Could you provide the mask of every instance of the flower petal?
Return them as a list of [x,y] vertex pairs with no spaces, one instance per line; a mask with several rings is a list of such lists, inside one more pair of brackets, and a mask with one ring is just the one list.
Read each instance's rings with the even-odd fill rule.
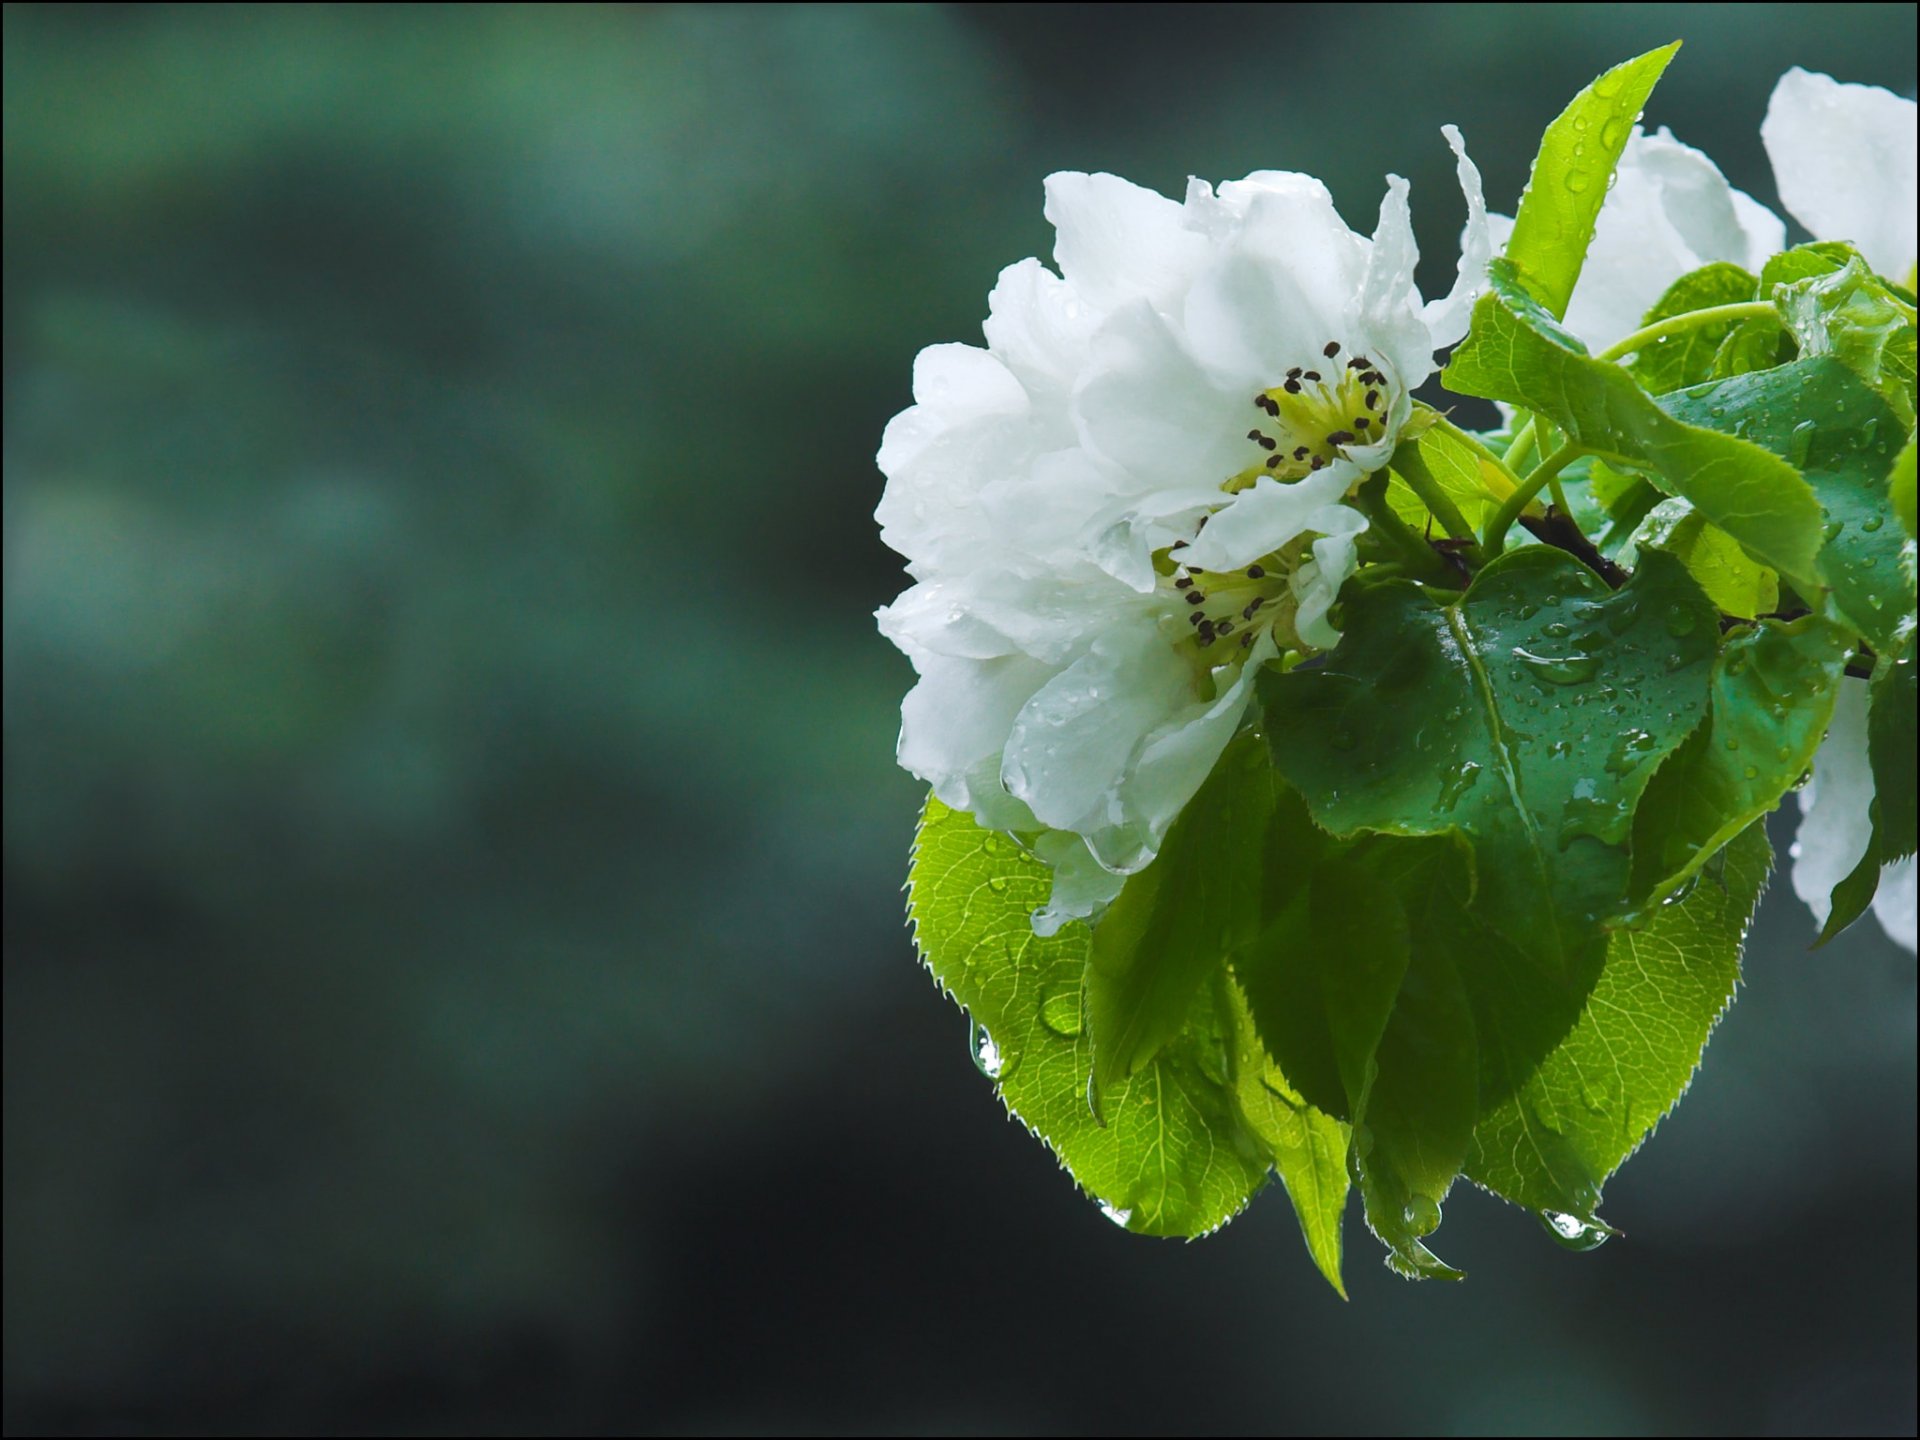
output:
[[1140,480],[1177,487],[1218,486],[1247,463],[1245,434],[1254,392],[1245,385],[1230,393],[1201,372],[1165,320],[1145,301],[1136,301],[1114,312],[1095,338],[1091,365],[1072,404],[1083,444]]
[[1053,936],[1069,921],[1091,918],[1116,899],[1127,877],[1104,868],[1095,858],[1083,838],[1070,832],[1046,831],[1034,843],[1034,852],[1053,869],[1053,883],[1048,902],[1032,916],[1032,928],[1042,938]]
[[1831,910],[1831,890],[1859,864],[1871,841],[1870,807],[1875,789],[1868,755],[1867,726],[1868,690],[1864,680],[1843,680],[1828,731],[1814,758],[1813,777],[1798,793],[1802,819],[1790,852],[1793,864],[1790,881],[1796,894],[1811,910],[1818,925],[1824,927]]
[[1910,856],[1883,867],[1872,907],[1876,918],[1891,939],[1911,954],[1916,953],[1916,857]]
[[1818,239],[1851,241],[1880,274],[1904,283],[1916,260],[1916,103],[1878,87],[1845,83],[1794,67],[1775,86],[1761,132],[1783,204]]
[[1294,483],[1283,483],[1266,476],[1234,497],[1230,505],[1214,513],[1184,556],[1189,563],[1210,570],[1235,569],[1250,564],[1312,528],[1312,521],[1361,477],[1361,471],[1341,459]]
[[1456,158],[1456,175],[1467,205],[1467,218],[1462,232],[1455,284],[1447,296],[1428,303],[1422,312],[1436,350],[1457,343],[1466,334],[1473,305],[1487,287],[1487,269],[1495,244],[1486,207],[1481,176],[1466,152],[1463,136],[1457,127],[1447,124],[1441,130]]
[[1185,227],[1181,204],[1111,174],[1060,172],[1046,178],[1045,216],[1057,230],[1054,254],[1063,276],[1085,300],[1104,310],[1141,296],[1157,300],[1181,288],[1205,255],[1205,242]]
[[1007,794],[999,779],[1002,746],[1016,714],[1053,674],[1051,668],[1022,655],[978,661],[926,654],[903,645],[922,677],[905,698],[897,754],[899,765],[928,783],[944,804],[971,811],[984,826],[1008,830],[1032,828],[1035,822],[1026,806]]

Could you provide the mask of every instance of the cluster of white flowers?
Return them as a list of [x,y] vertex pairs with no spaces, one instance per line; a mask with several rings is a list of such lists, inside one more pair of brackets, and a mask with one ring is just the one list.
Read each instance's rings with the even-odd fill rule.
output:
[[[1156,851],[1242,721],[1258,667],[1286,651],[1327,650],[1340,639],[1330,614],[1368,521],[1343,500],[1391,455],[1437,352],[1462,338],[1496,238],[1458,131],[1447,128],[1468,210],[1455,286],[1444,299],[1421,302],[1405,181],[1390,176],[1372,237],[1350,231],[1315,178],[1265,171],[1217,188],[1192,180],[1182,204],[1108,174],[1054,174],[1045,184],[1059,274],[1030,258],[1003,271],[990,297],[984,346],[932,345],[914,363],[914,404],[890,423],[877,458],[888,483],[876,517],[915,583],[877,618],[920,675],[903,708],[899,763],[986,827],[1027,836],[1056,872],[1052,902],[1034,918],[1042,934],[1099,909]],[[1784,246],[1784,223],[1727,182],[1711,161],[1663,132],[1630,141],[1567,322],[1596,346],[1626,335],[1676,276],[1716,258],[1756,267]],[[1788,209],[1818,235],[1853,239],[1886,274],[1912,267],[1913,103],[1795,70],[1780,81],[1763,132]],[[1886,193],[1886,174],[1905,175],[1905,195]]]
[[1048,832],[1035,843],[1057,873],[1053,901],[1035,922],[1043,931],[1092,912],[1153,855],[1241,722],[1258,666],[1285,650],[1328,649],[1339,639],[1329,615],[1367,520],[1342,502],[1357,481],[1386,463],[1438,350],[1461,339],[1489,254],[1479,176],[1449,129],[1469,207],[1469,240],[1453,294],[1424,306],[1412,282],[1416,252],[1403,180],[1391,177],[1372,238],[1350,231],[1317,179],[1268,171],[1217,188],[1193,180],[1181,204],[1110,175],[1056,174],[1045,183],[1059,275],[1032,259],[1005,269],[990,297],[985,348],[948,343],[923,350],[914,367],[914,405],[889,424],[878,458],[889,482],[876,516],[916,583],[877,618],[921,676],[905,702],[898,758],[944,801],[1005,832]]

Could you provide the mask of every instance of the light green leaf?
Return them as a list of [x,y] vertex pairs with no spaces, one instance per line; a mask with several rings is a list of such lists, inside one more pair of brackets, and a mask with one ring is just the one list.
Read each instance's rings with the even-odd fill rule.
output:
[[[1796,348],[1789,333],[1777,316],[1754,316],[1742,322],[1727,335],[1715,357],[1710,378],[1723,378],[1772,367],[1794,358]],[[1843,242],[1822,241],[1796,247],[1771,257],[1763,267],[1752,299],[1771,300],[1779,287],[1815,276],[1827,275],[1843,268],[1855,251]]]
[[1196,994],[1184,1031],[1135,1075],[1115,1085],[1105,1098],[1105,1126],[1096,1123],[1087,1101],[1093,1050],[1082,1024],[1081,996],[1092,938],[1086,925],[1071,924],[1049,940],[1033,935],[1029,916],[1048,898],[1050,871],[1006,840],[930,797],[919,828],[909,882],[909,912],[923,961],[991,1038],[989,1068],[1007,1108],[1053,1149],[1083,1188],[1127,1228],[1153,1235],[1204,1235],[1231,1218],[1262,1185],[1270,1168],[1264,1150],[1239,1121],[1230,1087],[1231,1014],[1223,1015],[1211,988]]
[[[1747,620],[1779,609],[1779,586],[1777,573],[1753,560],[1726,532],[1711,524],[1684,499],[1674,497],[1661,501],[1644,519],[1632,539],[1632,549],[1659,548],[1679,559],[1721,613]],[[1631,565],[1634,561],[1622,554],[1621,563]]]
[[1087,1012],[1094,1051],[1094,1099],[1097,1106],[1116,1082],[1139,1071],[1182,1028],[1196,993],[1233,951],[1253,939],[1261,924],[1264,859],[1261,844],[1274,810],[1277,783],[1263,745],[1256,736],[1244,735],[1233,741],[1173,826],[1156,861],[1130,878],[1094,931],[1086,988]]
[[1342,1276],[1342,1221],[1350,1187],[1349,1162],[1350,1126],[1307,1102],[1263,1049],[1244,996],[1231,981],[1225,981],[1226,996],[1234,1017],[1234,1094],[1241,1119],[1273,1156],[1275,1167],[1287,1191],[1313,1261],[1336,1292],[1347,1298]]
[[1910,539],[1916,536],[1916,445],[1914,436],[1910,435],[1897,458],[1889,478],[1890,503]]
[[[1502,468],[1487,458],[1486,449],[1436,412],[1428,412],[1432,420],[1410,443],[1403,441],[1392,462],[1397,473],[1418,469],[1413,479],[1428,478],[1435,490],[1451,502],[1468,525],[1478,534],[1514,486]],[[1429,511],[1412,489],[1396,485],[1388,491],[1389,501],[1401,517],[1416,527],[1425,527]]]
[[1455,353],[1442,378],[1451,390],[1529,407],[1561,426],[1573,441],[1615,467],[1642,471],[1668,492],[1686,497],[1705,518],[1728,532],[1756,558],[1810,591],[1817,590],[1816,569],[1823,519],[1818,498],[1791,465],[1756,444],[1671,416],[1617,366],[1596,361],[1521,289],[1504,261],[1489,268],[1494,290],[1478,302],[1470,336]]
[[1535,546],[1511,552],[1485,568],[1457,606],[1442,606],[1409,582],[1387,583],[1352,596],[1343,643],[1316,665],[1259,678],[1275,768],[1303,794],[1317,822],[1335,834],[1463,835],[1473,843],[1479,914],[1549,971],[1567,972],[1604,923],[1626,908],[1629,830],[1634,806],[1659,760],[1682,742],[1705,714],[1718,617],[1679,563],[1656,550],[1645,555],[1632,583],[1616,594],[1570,555]]
[[1830,355],[1854,373],[1889,405],[1903,431],[1912,430],[1915,413],[1915,328],[1913,307],[1902,299],[1855,254],[1841,270],[1779,286],[1772,296],[1804,359]]
[[1526,288],[1556,318],[1563,315],[1578,278],[1617,163],[1653,87],[1679,46],[1677,42],[1622,63],[1597,78],[1547,127],[1519,205],[1506,253]]
[[[1886,480],[1906,434],[1883,399],[1833,357],[1820,356],[1663,396],[1660,404],[1681,422],[1734,432],[1797,467],[1821,507],[1825,543],[1815,567],[1843,617],[1879,649],[1895,645],[1910,605],[1900,559],[1905,537],[1895,517]],[[1815,598],[1819,586],[1805,585],[1802,594]]]
[[1809,768],[1829,722],[1852,642],[1844,628],[1811,614],[1787,625],[1771,620],[1727,640],[1714,666],[1709,720],[1656,772],[1637,810],[1633,836],[1633,892],[1656,903],[1686,885],[1723,846],[1772,809]]
[[[1659,394],[1711,379],[1716,355],[1736,324],[1727,321],[1683,331],[1659,340],[1637,353],[1627,367],[1650,393]],[[1682,314],[1752,300],[1758,281],[1750,272],[1728,262],[1715,262],[1678,278],[1643,318],[1642,328]]]
[[1608,1233],[1594,1222],[1603,1184],[1685,1092],[1707,1038],[1733,996],[1744,937],[1772,861],[1763,826],[1756,822],[1737,838],[1682,901],[1658,908],[1644,929],[1614,933],[1599,980],[1572,1030],[1517,1091],[1479,1117],[1466,1172],[1470,1179],[1514,1203],[1541,1213],[1564,1242],[1586,1249]]

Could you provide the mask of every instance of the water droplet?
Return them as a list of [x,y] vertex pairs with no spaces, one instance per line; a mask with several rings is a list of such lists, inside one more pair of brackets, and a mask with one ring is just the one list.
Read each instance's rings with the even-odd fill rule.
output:
[[1570,1214],[1544,1209],[1539,1214],[1543,1225],[1562,1247],[1577,1252],[1586,1252],[1599,1248],[1614,1232],[1603,1224],[1585,1222]]
[[1611,608],[1606,617],[1607,628],[1616,636],[1624,634],[1634,624],[1638,614],[1638,605],[1634,602],[1628,601]]
[[1561,758],[1571,753],[1572,747],[1568,741],[1556,741],[1549,745],[1548,753],[1551,758]]
[[1542,633],[1545,637],[1555,639],[1565,639],[1571,632],[1571,627],[1563,622],[1556,621],[1549,623],[1542,627]]
[[1866,533],[1874,533],[1880,530],[1885,522],[1881,515],[1871,515],[1861,522],[1861,530]]
[[991,893],[1000,894],[1006,891],[1008,883],[1007,877],[995,874],[989,877],[986,882],[986,886]]
[[1724,743],[1725,748],[1729,751],[1738,751],[1740,748],[1740,741],[1735,737],[1729,736]]
[[1812,420],[1802,420],[1791,432],[1788,445],[1788,460],[1797,468],[1805,465],[1816,430],[1816,426]]
[[1082,1009],[1080,989],[1076,986],[1062,986],[1046,994],[1041,1003],[1041,1018],[1044,1025],[1055,1034],[1068,1038],[1078,1036],[1082,1029]]
[[1684,604],[1677,603],[1669,606],[1664,618],[1665,627],[1669,634],[1677,638],[1690,634],[1697,627],[1697,619],[1692,609]]
[[1748,665],[1750,656],[1747,648],[1743,646],[1731,651],[1726,658],[1725,673],[1730,677],[1736,677],[1745,672]]
[[1844,530],[1844,523],[1837,520],[1829,520],[1822,528],[1823,541],[1831,543]]
[[1409,1199],[1403,1210],[1403,1222],[1408,1230],[1415,1236],[1429,1235],[1437,1229],[1441,1221],[1441,1211],[1439,1206],[1430,1196],[1416,1195]]
[[1573,169],[1568,172],[1564,178],[1565,187],[1569,192],[1577,195],[1582,194],[1590,188],[1592,181],[1591,175],[1585,170]]
[[1532,676],[1551,684],[1562,686],[1583,683],[1592,679],[1599,669],[1599,659],[1595,656],[1576,653],[1561,657],[1541,656],[1515,646],[1512,653]]
[[977,1068],[990,1079],[999,1080],[1010,1069],[1005,1063],[1000,1051],[985,1026],[973,1020],[970,1024],[970,1050]]
[[1625,775],[1638,766],[1657,746],[1657,741],[1651,733],[1637,728],[1629,728],[1615,740],[1605,764],[1606,771],[1613,774]]
[[1610,845],[1624,839],[1631,812],[1630,808],[1624,801],[1599,797],[1593,793],[1594,781],[1585,778],[1576,784],[1574,793],[1565,804],[1557,844],[1564,850],[1578,837],[1589,836]]
[[1110,1221],[1121,1228],[1127,1228],[1130,1224],[1132,1213],[1131,1209],[1118,1207],[1107,1201],[1099,1201],[1100,1212]]
[[1438,809],[1449,812],[1453,810],[1460,800],[1476,782],[1482,767],[1476,762],[1465,760],[1445,771],[1436,804]]
[[[1681,904],[1695,891],[1701,875],[1697,871],[1685,879],[1676,889],[1663,900],[1662,904],[1667,906]],[[1687,848],[1683,845],[1675,847],[1683,851]]]

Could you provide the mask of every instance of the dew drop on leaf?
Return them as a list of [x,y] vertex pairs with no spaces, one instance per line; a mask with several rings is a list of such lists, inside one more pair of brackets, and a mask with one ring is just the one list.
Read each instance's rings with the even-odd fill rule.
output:
[[1107,1201],[1099,1201],[1099,1207],[1103,1215],[1110,1221],[1123,1229],[1129,1227],[1132,1216],[1131,1209],[1118,1207]]
[[1041,1006],[1041,1020],[1051,1032],[1070,1039],[1080,1034],[1082,1027],[1082,1011],[1081,996],[1078,987],[1063,986],[1045,994]]
[[1604,1227],[1587,1223],[1570,1214],[1544,1209],[1539,1214],[1543,1225],[1562,1247],[1577,1252],[1591,1251],[1604,1244],[1612,1232]]
[[1805,464],[1817,429],[1813,421],[1805,420],[1796,425],[1790,435],[1788,445],[1788,461],[1797,468]]
[[1441,1221],[1441,1211],[1439,1205],[1430,1197],[1423,1195],[1415,1195],[1404,1206],[1402,1219],[1408,1230],[1416,1236],[1425,1236],[1437,1229]]
[[1693,631],[1697,623],[1695,616],[1690,608],[1680,603],[1669,606],[1665,616],[1665,627],[1669,634],[1677,638],[1685,636]]
[[984,1025],[974,1021],[970,1023],[970,1051],[977,1068],[990,1079],[998,1080],[1008,1071],[1001,1053]]

